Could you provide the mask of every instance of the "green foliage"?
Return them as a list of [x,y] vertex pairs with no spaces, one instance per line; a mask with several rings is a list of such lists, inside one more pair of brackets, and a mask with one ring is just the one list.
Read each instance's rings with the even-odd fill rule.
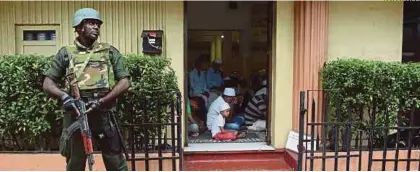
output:
[[[61,131],[61,120],[62,116],[61,103],[50,97],[43,91],[42,86],[44,77],[43,75],[49,67],[53,57],[49,56],[29,55],[11,55],[9,56],[0,56],[0,137],[10,139],[20,143],[19,149],[26,149],[25,144],[37,142],[40,136],[55,135],[59,135]],[[131,88],[119,99],[123,118],[139,113],[141,109],[148,108],[152,118],[147,120],[152,122],[158,120],[163,120],[167,118],[166,113],[153,113],[153,108],[157,110],[157,105],[166,105],[175,97],[173,91],[178,91],[175,73],[170,66],[170,59],[165,57],[130,55],[126,55],[126,67],[132,77]],[[142,99],[149,98],[153,95],[153,99],[147,99],[148,104],[144,105]],[[156,90],[163,93],[155,94]],[[138,119],[144,116],[137,116]],[[60,87],[63,84],[59,83]]]
[[42,74],[49,65],[50,57],[41,57],[30,55],[21,55],[17,56],[4,56],[0,57],[0,83],[1,87],[0,96],[0,138],[6,135],[13,136],[18,139],[21,139],[20,143],[29,143],[34,142],[34,138],[44,132],[50,129],[50,123],[54,122],[57,112],[58,107],[56,101],[48,97],[46,93],[42,91]]
[[[321,72],[323,89],[328,90],[331,104],[341,101],[343,109],[351,107],[354,120],[363,120],[365,128],[372,123],[372,116],[367,115],[370,107],[376,105],[376,115],[374,123],[375,128],[385,126],[385,110],[389,110],[389,125],[393,127],[396,123],[396,117],[399,105],[405,110],[411,109],[413,105],[419,106],[418,100],[420,95],[420,64],[411,63],[405,64],[397,62],[390,62],[355,59],[341,59],[335,61],[329,62]],[[382,132],[381,128],[373,131],[376,138],[381,138]],[[333,119],[337,120],[335,112],[336,108],[332,107],[330,114]],[[363,106],[365,113],[364,117],[360,119],[358,113]],[[349,113],[342,111],[343,116],[340,120],[346,120]]]
[[[169,117],[168,116],[167,109],[169,104],[175,101],[176,90],[178,91],[175,72],[170,66],[170,59],[165,57],[153,56],[148,56],[126,55],[126,63],[127,69],[132,77],[132,81],[130,89],[124,95],[120,100],[121,110],[122,114],[137,114],[135,117],[138,122],[161,122]],[[126,115],[124,119],[126,122],[131,115]]]

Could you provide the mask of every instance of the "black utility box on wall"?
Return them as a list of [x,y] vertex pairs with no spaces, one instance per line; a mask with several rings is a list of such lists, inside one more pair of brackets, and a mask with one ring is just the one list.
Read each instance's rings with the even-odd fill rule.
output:
[[163,31],[161,30],[143,30],[141,37],[142,37],[143,41],[142,45],[144,54],[153,54],[151,55],[161,54],[162,52],[162,47]]

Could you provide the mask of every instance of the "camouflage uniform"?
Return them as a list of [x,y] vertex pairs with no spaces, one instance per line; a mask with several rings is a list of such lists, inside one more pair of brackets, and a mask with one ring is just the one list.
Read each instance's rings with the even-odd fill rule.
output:
[[[98,99],[111,89],[116,82],[129,76],[128,72],[124,69],[123,58],[116,48],[107,44],[95,42],[91,48],[87,48],[75,40],[74,44],[61,48],[56,55],[52,62],[51,68],[47,71],[46,76],[57,82],[65,78],[72,72],[76,73],[83,65],[87,65],[84,70],[77,79],[79,86],[81,99],[87,102],[97,98]],[[111,122],[110,117],[111,113],[115,113],[115,102],[109,107],[91,112],[88,116],[93,139],[99,143],[99,146],[102,151],[102,156],[107,170],[118,171],[127,170],[127,164],[122,153],[122,146],[120,143],[118,133],[115,128],[115,124]],[[80,129],[69,135],[68,127],[76,120],[74,114],[66,114],[63,119],[63,132],[60,141],[60,152],[66,159],[67,165],[66,170],[76,170],[80,171],[85,170],[86,159]],[[69,82],[66,82],[66,90],[70,94],[72,94],[69,88]],[[87,60],[85,59],[90,56],[89,62],[84,64]]]

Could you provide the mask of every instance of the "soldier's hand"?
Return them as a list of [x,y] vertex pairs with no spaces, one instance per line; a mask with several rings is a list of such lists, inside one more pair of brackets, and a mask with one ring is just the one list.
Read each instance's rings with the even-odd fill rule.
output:
[[93,101],[92,101],[87,104],[87,106],[90,108],[85,112],[88,113],[97,109],[101,106],[102,102],[102,99],[97,100]]
[[75,101],[72,97],[66,94],[64,95],[63,95],[61,99],[62,99],[63,104],[63,108],[67,111],[72,111],[76,108]]

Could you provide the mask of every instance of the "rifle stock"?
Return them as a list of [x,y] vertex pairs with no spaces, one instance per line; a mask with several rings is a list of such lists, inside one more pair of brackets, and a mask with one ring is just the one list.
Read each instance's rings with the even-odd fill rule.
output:
[[95,163],[93,155],[93,151],[92,136],[91,131],[89,127],[88,120],[86,112],[86,103],[81,100],[78,86],[75,84],[73,88],[73,91],[76,102],[78,107],[74,107],[77,115],[78,120],[76,121],[80,123],[80,129],[84,147],[85,153],[86,154],[89,168],[89,172],[93,170],[93,164]]

